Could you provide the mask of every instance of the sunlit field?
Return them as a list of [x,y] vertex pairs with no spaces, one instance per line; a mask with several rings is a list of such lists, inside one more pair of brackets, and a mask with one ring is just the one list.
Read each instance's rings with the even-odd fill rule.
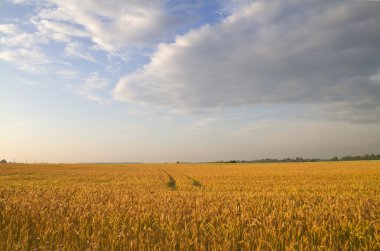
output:
[[250,250],[254,249],[341,250],[357,249],[380,250],[380,162],[372,161],[352,162],[289,163],[273,164],[136,164],[116,165],[84,164],[78,165],[0,164],[0,250],[173,250]]

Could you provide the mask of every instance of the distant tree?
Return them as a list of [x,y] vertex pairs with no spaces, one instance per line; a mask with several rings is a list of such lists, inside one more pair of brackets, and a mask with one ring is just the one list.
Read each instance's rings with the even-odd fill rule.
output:
[[1,163],[6,163],[8,162],[4,159],[3,158],[0,162]]
[[330,160],[335,161],[339,161],[339,158],[335,156],[336,157],[334,157]]

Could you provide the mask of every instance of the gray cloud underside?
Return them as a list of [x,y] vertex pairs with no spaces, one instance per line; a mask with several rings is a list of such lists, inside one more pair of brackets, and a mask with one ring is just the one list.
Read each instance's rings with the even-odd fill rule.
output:
[[214,26],[205,26],[200,29],[191,31],[183,36],[178,36],[173,44],[161,44],[149,63],[136,72],[122,77],[113,92],[115,99],[136,103],[159,105],[185,110],[206,109],[220,107],[236,107],[260,104],[293,104],[312,105],[316,111],[333,112],[331,116],[337,119],[359,121],[380,121],[380,4],[376,2],[326,1],[257,1],[230,16],[221,23]]

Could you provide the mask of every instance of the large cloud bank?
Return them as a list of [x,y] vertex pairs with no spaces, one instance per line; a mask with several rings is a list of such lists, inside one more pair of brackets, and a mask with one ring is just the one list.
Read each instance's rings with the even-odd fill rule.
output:
[[122,77],[113,92],[114,97],[119,100],[135,103],[157,105],[173,108],[187,110],[250,106],[260,104],[298,104],[311,106],[316,109],[332,111],[337,119],[364,121],[380,120],[380,5],[374,2],[326,1],[256,1],[226,18],[222,23],[212,26],[206,25],[177,38],[173,44],[160,44],[150,62],[135,72]]

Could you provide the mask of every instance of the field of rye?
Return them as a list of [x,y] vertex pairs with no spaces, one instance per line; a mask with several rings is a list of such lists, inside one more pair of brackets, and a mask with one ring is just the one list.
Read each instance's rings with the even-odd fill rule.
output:
[[83,164],[42,165],[34,164],[0,164],[0,250],[238,250],[267,249],[284,250],[380,250],[380,162],[374,161],[350,162],[289,163],[267,164],[127,164],[123,165]]

